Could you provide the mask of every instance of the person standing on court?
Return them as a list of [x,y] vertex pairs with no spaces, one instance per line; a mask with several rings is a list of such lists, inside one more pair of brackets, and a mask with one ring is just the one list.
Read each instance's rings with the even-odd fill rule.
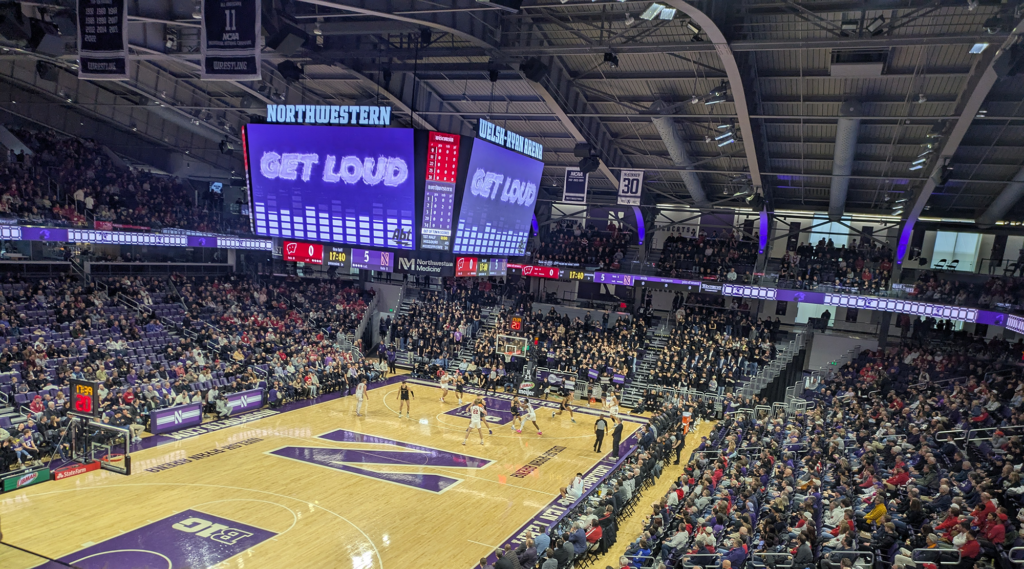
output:
[[621,419],[612,418],[613,423],[615,424],[612,435],[612,454],[613,458],[619,458],[619,449],[623,428]]
[[596,438],[594,446],[594,451],[600,453],[602,444],[607,428],[607,423],[603,416],[599,416],[595,423],[595,432]]
[[355,394],[357,399],[356,414],[358,416],[362,416],[361,413],[362,407],[364,402],[364,398],[368,399],[366,395],[366,381],[365,377],[362,377],[359,383],[356,387]]

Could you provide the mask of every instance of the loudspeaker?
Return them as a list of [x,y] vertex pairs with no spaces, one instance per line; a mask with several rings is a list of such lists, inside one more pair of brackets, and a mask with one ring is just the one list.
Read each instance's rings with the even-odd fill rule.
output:
[[574,148],[574,156],[578,158],[584,158],[592,156],[592,148],[589,143],[577,143]]
[[31,28],[29,20],[23,15],[20,3],[6,4],[0,6],[0,36],[4,40],[15,44],[19,47],[23,47],[27,45],[31,35]]
[[28,47],[37,53],[49,55],[56,57],[64,56],[65,51],[66,41],[59,33],[56,27],[49,23],[38,20],[32,20],[31,25],[32,32]]
[[309,35],[304,31],[290,24],[284,24],[278,32],[268,39],[267,46],[282,55],[290,56],[296,53],[305,43],[309,39]]
[[47,81],[56,82],[58,79],[59,70],[54,66],[43,61],[37,61],[36,66],[36,72],[40,79]]
[[528,79],[535,82],[539,82],[548,74],[548,67],[537,58],[533,57],[526,60],[520,64],[520,70],[524,75]]
[[580,159],[578,166],[581,172],[585,174],[593,172],[597,170],[600,166],[600,162],[598,158],[594,157],[588,157]]
[[923,257],[920,257],[918,260],[919,265],[922,266],[926,266],[928,263],[928,259]]
[[299,81],[303,75],[302,69],[294,62],[290,60],[286,60],[279,63],[277,67],[278,70],[287,81],[292,82]]

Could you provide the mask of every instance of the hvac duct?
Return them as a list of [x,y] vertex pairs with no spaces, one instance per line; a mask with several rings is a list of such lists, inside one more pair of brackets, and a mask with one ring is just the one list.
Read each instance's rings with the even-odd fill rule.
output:
[[[655,114],[652,121],[664,143],[674,164],[680,167],[687,168],[692,166],[692,161],[687,152],[685,145],[676,128],[675,121],[670,117],[656,116],[661,113],[667,112],[668,107],[663,101],[655,101],[648,110]],[[696,206],[701,209],[710,207],[698,175],[693,172],[679,171],[681,178]]]
[[1002,219],[1009,211],[1024,195],[1024,168],[1022,168],[1004,188],[989,207],[976,221],[979,226],[986,227],[991,226]]
[[859,134],[860,118],[852,118],[861,116],[861,102],[851,99],[843,102],[840,109],[840,117],[838,121],[834,154],[830,193],[830,200],[828,214],[830,221],[839,221],[843,215],[847,198],[849,182],[849,177],[852,173],[855,154]]

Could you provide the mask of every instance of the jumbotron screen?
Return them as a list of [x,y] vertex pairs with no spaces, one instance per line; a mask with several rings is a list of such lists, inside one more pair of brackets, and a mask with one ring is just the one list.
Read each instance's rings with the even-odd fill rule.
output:
[[246,127],[246,161],[250,176],[253,232],[257,235],[412,250],[415,245],[415,177],[413,129],[338,127],[297,125],[251,124]]
[[502,256],[515,256],[524,254],[529,234],[543,168],[543,162],[476,138],[473,144],[455,238],[453,253]]

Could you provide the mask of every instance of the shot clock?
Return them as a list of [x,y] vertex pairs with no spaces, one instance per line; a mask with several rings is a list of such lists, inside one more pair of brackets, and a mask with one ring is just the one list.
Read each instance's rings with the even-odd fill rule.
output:
[[99,385],[95,382],[77,379],[70,379],[70,390],[71,408],[68,413],[75,416],[93,418],[99,417],[99,413],[100,407],[98,389]]
[[510,320],[510,330],[516,332],[522,331],[523,327],[523,316],[512,316]]

